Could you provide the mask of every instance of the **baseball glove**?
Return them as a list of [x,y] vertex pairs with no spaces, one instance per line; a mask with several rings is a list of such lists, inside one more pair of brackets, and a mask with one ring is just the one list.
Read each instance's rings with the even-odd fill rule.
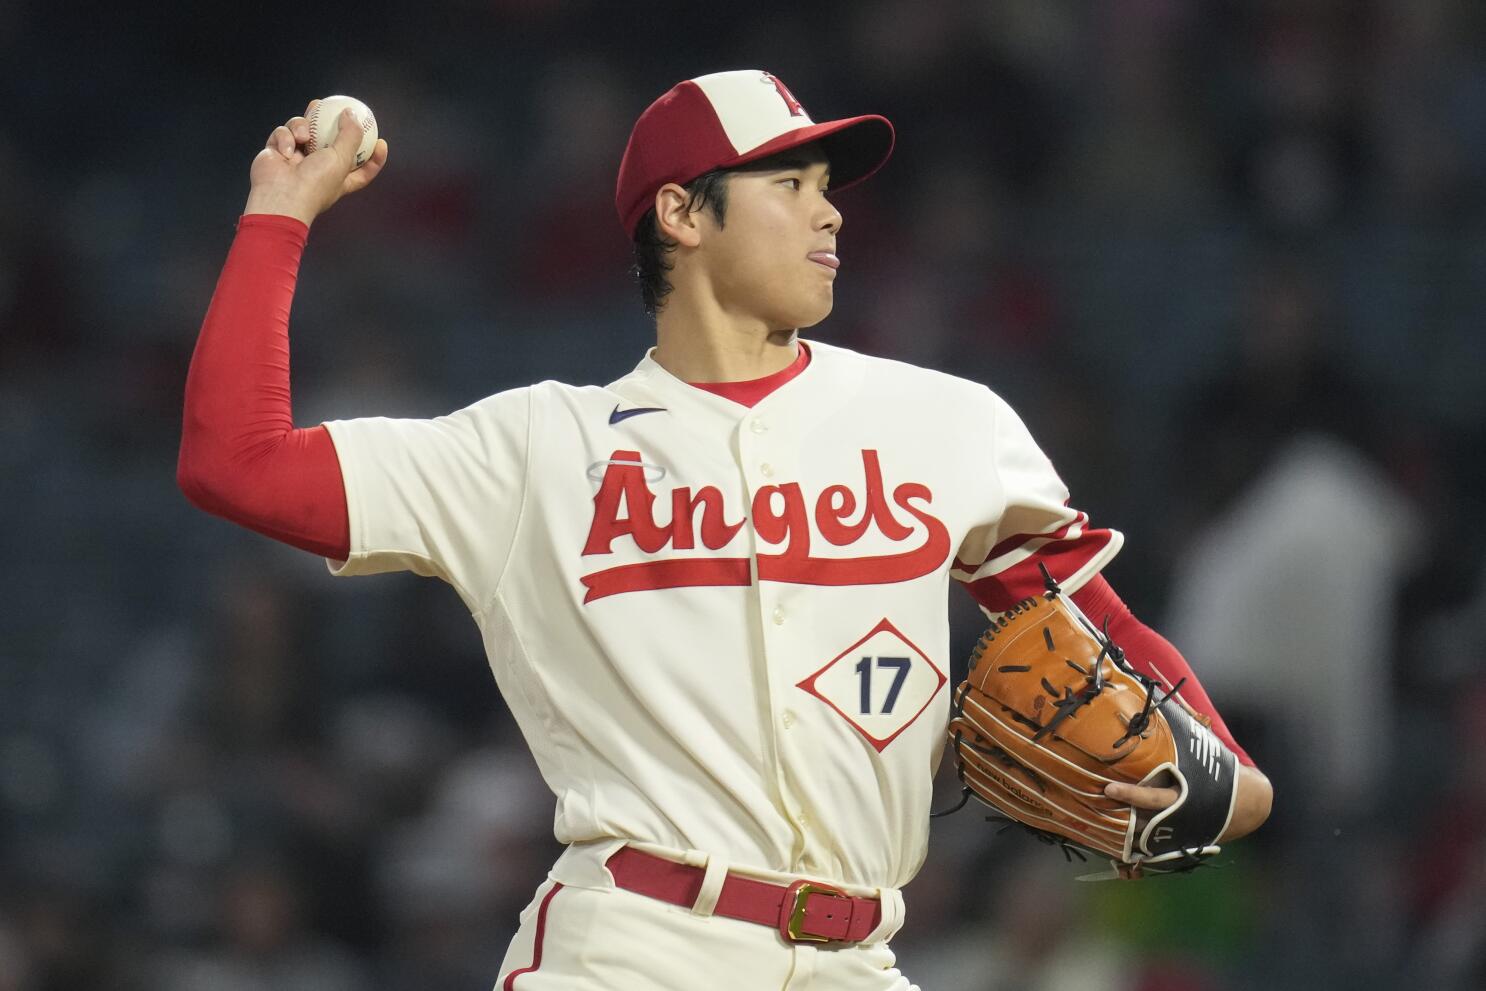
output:
[[[1220,850],[1214,843],[1229,823],[1237,788],[1237,758],[1178,697],[1181,681],[1167,690],[1131,667],[1121,650],[1064,597],[1044,566],[1047,593],[1023,600],[993,621],[972,651],[967,679],[955,691],[949,736],[966,799],[972,795],[1043,840],[1085,860],[1082,850],[1110,859],[1119,877],[1192,870]],[[1180,798],[1168,808],[1152,813],[1106,797],[1105,786],[1112,782],[1178,789]]]

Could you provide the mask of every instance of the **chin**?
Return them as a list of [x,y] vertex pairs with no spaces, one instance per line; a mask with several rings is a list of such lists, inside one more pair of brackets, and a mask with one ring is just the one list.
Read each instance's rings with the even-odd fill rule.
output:
[[824,309],[816,309],[796,315],[781,322],[783,326],[799,330],[815,326],[823,321],[829,316],[831,309],[828,307]]
[[812,307],[802,308],[798,319],[794,325],[799,328],[811,327],[823,321],[831,314],[834,304],[834,298],[828,287],[825,298]]
[[774,300],[778,305],[766,308],[771,315],[768,321],[771,327],[798,329],[814,326],[827,318],[834,308],[834,296],[832,288],[828,285],[823,288],[818,286],[802,287],[799,292],[790,294],[788,298]]

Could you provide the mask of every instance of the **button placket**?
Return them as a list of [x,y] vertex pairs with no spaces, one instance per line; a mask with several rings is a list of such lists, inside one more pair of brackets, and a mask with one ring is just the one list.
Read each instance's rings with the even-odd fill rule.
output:
[[[793,697],[793,680],[787,677],[791,611],[785,605],[790,593],[782,586],[767,582],[756,585],[758,614],[763,631],[762,660],[769,689],[768,707],[773,711],[775,778],[778,788],[779,810],[796,833],[790,862],[801,862],[809,842],[805,836],[810,823],[803,811],[805,805],[795,791],[794,775],[789,769],[801,744],[796,727],[803,733],[798,713],[784,705]],[[792,478],[794,456],[774,441],[787,442],[771,429],[768,418],[754,414],[738,424],[735,440],[738,463],[744,477],[750,508],[761,489],[779,484],[779,478]],[[749,518],[753,556],[778,549],[763,545]]]

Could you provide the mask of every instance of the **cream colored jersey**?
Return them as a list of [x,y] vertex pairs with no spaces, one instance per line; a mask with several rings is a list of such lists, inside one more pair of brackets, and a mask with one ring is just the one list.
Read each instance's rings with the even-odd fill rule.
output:
[[963,582],[986,608],[998,609],[1042,586],[1035,564],[1045,561],[1067,590],[1075,590],[1117,553],[1122,538],[1068,507],[1066,488],[1011,407],[981,384],[812,341],[808,367],[750,409],[677,380],[647,355],[632,373],[604,388],[547,382],[498,394],[455,413],[430,420],[357,419],[327,423],[339,454],[348,498],[351,554],[330,567],[339,576],[406,569],[450,582],[479,624],[495,679],[556,798],[555,834],[564,843],[612,837],[722,854],[733,863],[875,887],[901,887],[925,858],[932,774],[942,755],[951,694],[947,592],[951,578]]

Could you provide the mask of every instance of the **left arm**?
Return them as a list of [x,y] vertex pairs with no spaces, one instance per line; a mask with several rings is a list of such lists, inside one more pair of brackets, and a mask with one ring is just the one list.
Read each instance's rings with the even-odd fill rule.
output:
[[[1180,697],[1239,760],[1237,788],[1230,822],[1219,839],[1234,839],[1254,831],[1268,817],[1272,799],[1270,783],[1235,740],[1182,655],[1169,642],[1135,618],[1098,572],[1117,554],[1124,539],[1117,531],[1092,526],[1088,516],[1069,507],[1070,493],[1017,414],[1002,399],[986,389],[980,429],[990,432],[988,459],[992,474],[986,490],[1000,496],[986,501],[984,520],[970,531],[956,553],[951,574],[989,614],[1007,611],[1023,598],[1040,593],[1045,588],[1040,565],[1045,565],[1065,588],[1077,588],[1071,600],[1097,625],[1109,620],[1108,632],[1135,668],[1163,686],[1163,693],[1181,683]],[[1138,808],[1164,809],[1179,797],[1176,790],[1110,785],[1109,795]]]
[[[1273,792],[1269,779],[1253,765],[1240,765],[1234,811],[1228,827],[1217,840],[1219,844],[1241,838],[1253,832],[1266,821],[1271,811]],[[1116,783],[1110,783],[1105,790],[1106,795],[1140,809],[1158,811],[1165,808],[1177,800],[1179,793],[1175,788],[1155,788]]]

